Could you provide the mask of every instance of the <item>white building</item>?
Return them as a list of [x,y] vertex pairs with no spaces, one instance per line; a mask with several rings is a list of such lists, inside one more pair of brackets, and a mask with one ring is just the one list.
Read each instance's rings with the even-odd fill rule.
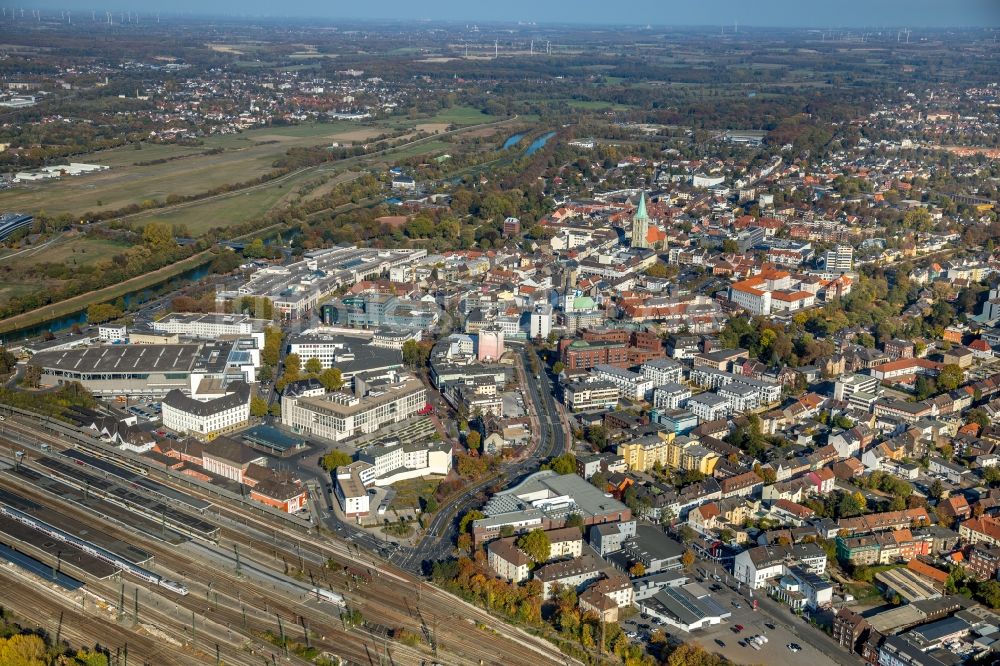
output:
[[368,380],[361,382],[359,377],[355,377],[355,393],[337,391],[323,396],[282,396],[282,423],[297,432],[339,441],[363,434],[372,434],[387,425],[405,420],[426,406],[426,390],[421,381],[412,375],[401,375],[391,372],[380,380]]
[[546,339],[551,331],[552,321],[552,306],[548,304],[536,304],[530,315],[529,328],[529,339]]
[[249,422],[250,412],[251,386],[242,381],[231,384],[224,389],[225,393],[219,397],[207,400],[200,400],[186,395],[179,390],[175,389],[166,394],[162,401],[162,418],[163,426],[175,432],[205,438],[241,428]]
[[359,467],[363,467],[363,463],[355,463],[337,468],[336,475],[335,493],[342,510],[346,517],[358,517],[367,516],[370,512],[370,495],[361,480],[358,471]]
[[581,411],[603,409],[613,409],[617,406],[621,393],[617,385],[612,382],[603,380],[584,382],[574,382],[564,386],[564,401],[568,409],[575,411]]
[[127,340],[127,329],[125,325],[102,324],[98,328],[98,337],[102,342],[115,343]]
[[824,267],[827,272],[844,273],[853,270],[853,248],[848,245],[837,245],[832,249],[827,251],[825,255]]
[[681,382],[683,378],[683,366],[679,363],[670,359],[656,359],[643,363],[640,367],[640,371],[643,377],[652,381],[655,386]]
[[421,443],[376,445],[366,447],[356,455],[359,463],[358,474],[363,484],[367,487],[372,485],[383,486],[392,484],[403,480],[428,476],[446,476],[452,468],[452,449],[450,444],[436,444],[428,442]]
[[656,409],[678,409],[684,406],[692,395],[691,388],[678,383],[672,382],[655,387],[653,395],[653,404]]
[[214,340],[229,336],[252,337],[256,339],[258,350],[264,347],[264,327],[268,322],[251,318],[247,315],[235,314],[171,313],[150,325],[153,330],[164,333],[173,333],[192,338]]
[[754,589],[760,589],[772,580],[788,574],[791,567],[797,566],[818,575],[825,574],[827,562],[826,552],[816,543],[802,543],[786,546],[781,545],[761,546],[748,549],[736,555],[734,562],[734,577]]
[[593,368],[594,376],[602,380],[608,381],[616,385],[624,398],[641,401],[649,400],[652,396],[654,382],[637,373],[614,366],[601,364]]
[[694,414],[698,418],[700,422],[707,422],[726,418],[731,414],[732,409],[728,400],[712,392],[704,392],[689,399],[687,403],[686,408]]
[[717,390],[718,395],[726,400],[729,404],[732,412],[744,412],[754,410],[761,406],[760,396],[758,391],[752,387],[747,385],[734,382],[722,387]]
[[840,378],[835,382],[834,391],[834,399],[838,401],[847,401],[855,394],[859,393],[872,394],[878,394],[879,381],[875,377],[870,375],[853,374]]

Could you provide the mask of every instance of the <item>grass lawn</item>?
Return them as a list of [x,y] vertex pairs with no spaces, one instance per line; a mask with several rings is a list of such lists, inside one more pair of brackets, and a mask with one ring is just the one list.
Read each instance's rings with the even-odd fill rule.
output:
[[440,480],[410,479],[393,484],[396,494],[391,503],[390,508],[396,510],[403,510],[413,508],[419,508],[420,504],[419,500],[421,496],[431,496],[440,484]]
[[0,281],[0,303],[7,303],[11,298],[26,296],[35,293],[40,289],[57,288],[57,283],[41,283],[37,280],[33,280],[29,283],[10,281]]
[[0,259],[0,265],[9,266],[16,272],[18,268],[40,263],[63,263],[74,266],[84,266],[104,259],[108,259],[128,248],[128,244],[82,235],[73,235],[62,237],[50,244],[36,251],[31,250],[15,256],[8,260]]
[[97,152],[82,158],[73,158],[73,161],[80,162],[102,164],[114,167],[131,166],[138,162],[144,162],[181,156],[194,156],[210,148],[203,146],[181,146],[174,144],[155,144],[143,143],[141,149],[137,150],[131,145]]
[[878,590],[872,584],[861,582],[854,582],[856,583],[847,584],[845,587],[848,593],[854,596],[856,601],[861,601],[879,596]]
[[431,153],[437,151],[441,151],[453,149],[453,145],[442,141],[429,141],[391,152],[381,157],[390,161],[394,158],[409,157]]

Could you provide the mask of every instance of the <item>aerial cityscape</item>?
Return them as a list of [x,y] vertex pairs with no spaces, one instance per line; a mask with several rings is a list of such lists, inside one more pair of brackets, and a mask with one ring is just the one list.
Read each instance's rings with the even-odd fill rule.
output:
[[572,16],[561,3],[352,5],[213,1],[101,6],[40,1],[0,9],[0,666],[234,665],[239,666],[729,666],[735,664],[973,666],[1000,663],[1000,6],[986,0],[812,3],[580,3]]

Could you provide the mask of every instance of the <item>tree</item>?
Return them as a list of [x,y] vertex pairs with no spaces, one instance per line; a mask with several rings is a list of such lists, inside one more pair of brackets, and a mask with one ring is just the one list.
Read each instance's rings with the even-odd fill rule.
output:
[[459,534],[471,532],[472,522],[487,517],[483,513],[474,509],[466,512],[461,519],[459,523]]
[[947,364],[942,369],[937,379],[937,383],[940,388],[945,391],[950,391],[955,389],[964,381],[964,371],[956,364]]
[[267,250],[261,238],[256,238],[246,245],[243,251],[244,256],[248,258],[263,258],[267,256]]
[[736,240],[727,238],[723,240],[722,247],[722,252],[726,254],[733,254],[738,253],[739,249],[738,245]]
[[291,380],[297,379],[301,371],[301,360],[298,354],[292,353],[286,356],[284,364],[285,368],[285,375]]
[[319,381],[327,391],[333,391],[340,390],[344,385],[342,374],[342,371],[338,368],[329,368],[322,371],[318,378]]
[[574,455],[570,453],[566,453],[551,459],[547,464],[548,468],[560,475],[571,474],[576,472],[576,459]]
[[110,303],[91,304],[87,310],[87,318],[89,323],[94,324],[100,324],[121,317],[123,313],[121,309]]
[[481,436],[479,432],[475,430],[471,430],[466,437],[466,444],[469,449],[473,451],[478,451],[481,446]]
[[306,372],[310,374],[317,375],[321,373],[323,369],[322,363],[318,357],[314,357],[307,360],[305,367]]
[[416,368],[421,364],[422,354],[419,343],[411,339],[406,341],[405,341],[402,347],[402,355],[404,363],[411,368]]
[[552,371],[555,375],[559,375],[563,372],[565,368],[564,363],[560,361],[556,361],[552,367]]
[[985,410],[981,408],[976,408],[969,411],[966,415],[966,422],[978,424],[981,428],[985,428],[989,426],[991,422],[989,416]]
[[255,417],[263,417],[267,415],[269,407],[268,402],[260,396],[255,395],[251,397],[250,404],[250,414]]
[[681,560],[684,567],[689,567],[693,565],[696,559],[695,554],[692,549],[687,549],[683,554]]
[[45,666],[50,663],[47,652],[47,648],[43,639],[37,635],[29,634],[16,634],[9,637],[0,639],[0,664],[12,666]]
[[262,351],[262,362],[266,365],[273,367],[277,366],[279,360],[283,335],[281,329],[276,327],[268,326],[265,330],[265,340],[264,347]]
[[21,381],[22,385],[28,388],[37,388],[39,387],[42,374],[42,369],[38,365],[29,363],[26,367]]
[[599,449],[603,449],[607,442],[607,434],[603,426],[599,425],[588,426],[585,435],[585,439]]
[[647,269],[646,274],[648,276],[656,278],[667,278],[670,272],[668,266],[660,261],[658,261]]
[[564,527],[578,527],[582,531],[585,527],[583,518],[579,513],[575,513],[568,515],[565,521]]
[[680,528],[679,533],[680,538],[682,542],[686,544],[691,542],[698,536],[694,529],[689,526],[690,525],[685,524]]
[[646,571],[646,569],[642,562],[636,562],[630,567],[629,572],[630,576],[635,577],[640,577],[644,575]]
[[537,564],[547,561],[550,555],[551,549],[551,543],[547,534],[542,529],[535,529],[517,538],[515,545]]
[[333,450],[323,456],[320,460],[320,466],[326,471],[331,472],[338,467],[349,465],[353,461],[351,455],[339,450]]
[[943,484],[939,479],[935,478],[930,487],[929,491],[932,497],[938,499],[943,499],[945,491]]
[[155,250],[162,250],[171,248],[176,246],[172,233],[172,229],[169,225],[157,223],[149,223],[144,226],[142,236],[144,244]]

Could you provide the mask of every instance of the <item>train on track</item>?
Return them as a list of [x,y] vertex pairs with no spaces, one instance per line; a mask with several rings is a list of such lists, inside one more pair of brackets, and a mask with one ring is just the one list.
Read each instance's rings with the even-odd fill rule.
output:
[[181,583],[166,579],[115,554],[78,537],[53,526],[8,505],[0,502],[0,514],[41,532],[54,539],[74,546],[82,551],[115,567],[124,572],[182,596],[189,594],[188,589]]
[[343,597],[340,595],[331,591],[318,587],[314,587],[312,591],[317,597],[318,600],[332,603],[338,605],[343,606],[345,605]]

